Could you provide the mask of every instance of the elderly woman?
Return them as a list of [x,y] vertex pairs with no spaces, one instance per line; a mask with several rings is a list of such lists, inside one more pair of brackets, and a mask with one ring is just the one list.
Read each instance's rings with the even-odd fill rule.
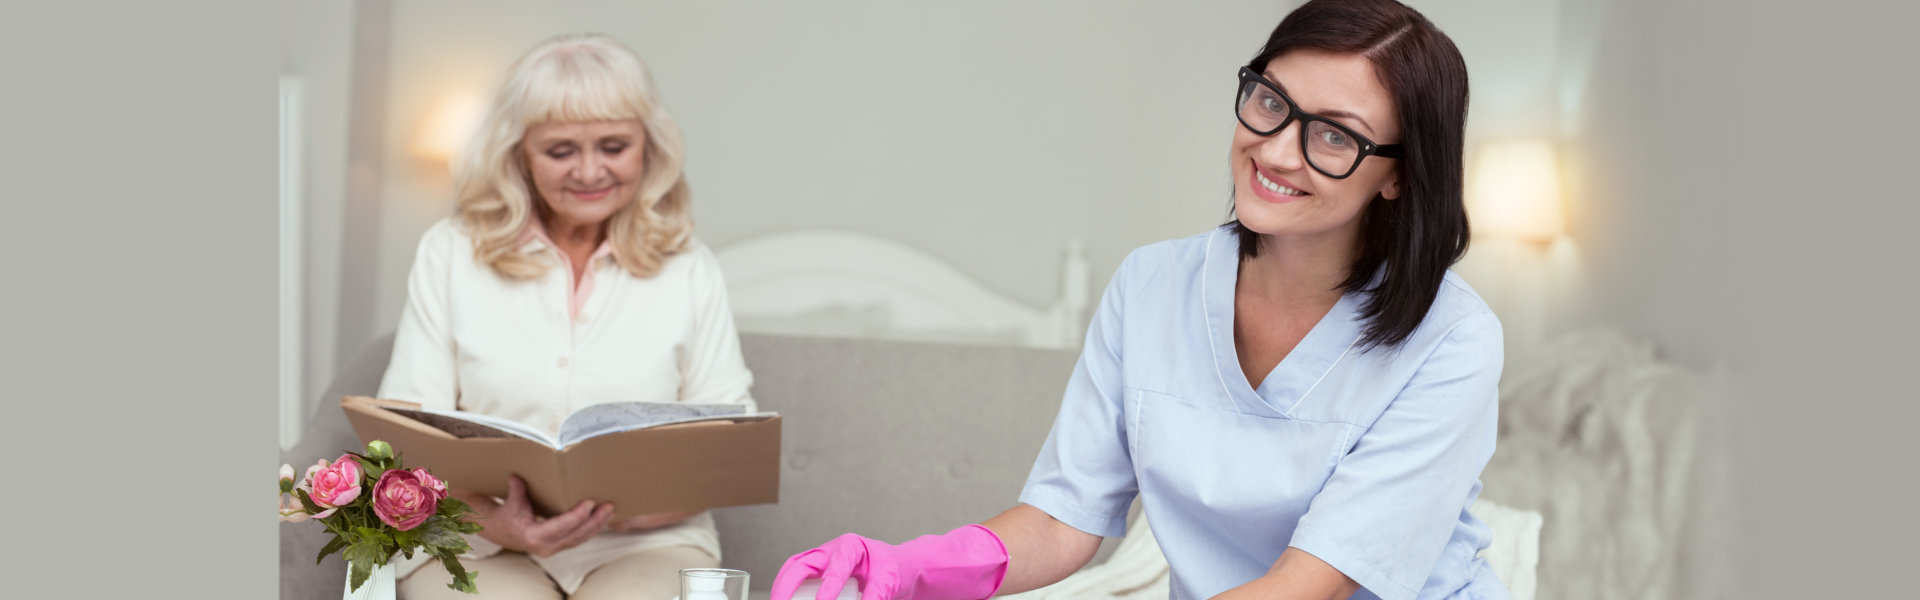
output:
[[[379,396],[512,419],[556,432],[565,416],[587,405],[631,401],[745,404],[752,411],[750,372],[744,366],[717,261],[707,248],[693,240],[680,134],[658,98],[643,64],[627,47],[607,37],[575,35],[542,42],[510,68],[480,129],[456,168],[457,214],[432,226],[419,244],[392,356]],[[475,507],[482,530],[466,567],[480,571],[482,596],[505,598],[668,598],[677,591],[678,569],[718,566],[719,548],[715,525],[706,512],[647,514],[612,522],[613,505],[588,501],[545,519],[531,512],[523,481],[513,479],[505,499],[453,491]],[[445,588],[444,577],[408,577],[415,564],[401,564],[399,592],[403,598],[468,597]]]

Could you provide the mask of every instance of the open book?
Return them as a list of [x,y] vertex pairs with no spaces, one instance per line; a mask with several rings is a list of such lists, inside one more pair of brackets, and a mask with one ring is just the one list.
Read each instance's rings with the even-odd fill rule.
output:
[[567,448],[592,437],[652,427],[706,421],[755,421],[776,417],[777,413],[747,413],[745,405],[626,402],[593,405],[576,411],[564,421],[557,436],[519,422],[477,413],[453,410],[387,408],[393,411],[447,432],[459,438],[491,438],[516,436],[537,442],[557,450]]
[[458,411],[425,410],[416,403],[351,396],[342,399],[341,406],[363,444],[378,439],[388,442],[411,466],[426,467],[450,486],[504,498],[510,476],[521,477],[537,514],[555,515],[587,499],[615,504],[615,520],[641,514],[778,502],[781,418],[775,413],[745,413],[742,405],[620,403],[592,406],[568,416],[557,436],[518,422]]

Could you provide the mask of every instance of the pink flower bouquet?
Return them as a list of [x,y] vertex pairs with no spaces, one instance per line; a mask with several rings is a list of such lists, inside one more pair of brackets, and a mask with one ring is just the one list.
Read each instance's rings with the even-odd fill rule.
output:
[[304,478],[296,483],[292,466],[283,464],[280,471],[280,519],[284,522],[318,521],[336,536],[320,550],[316,562],[338,551],[350,565],[349,588],[357,590],[376,567],[387,564],[397,552],[411,559],[416,549],[438,559],[453,577],[450,588],[476,594],[475,573],[466,571],[456,557],[470,549],[462,534],[477,533],[482,527],[465,519],[471,511],[465,503],[447,496],[447,485],[422,468],[404,470],[388,444],[377,440],[367,445],[366,454],[346,453],[333,461],[323,460],[308,468]]

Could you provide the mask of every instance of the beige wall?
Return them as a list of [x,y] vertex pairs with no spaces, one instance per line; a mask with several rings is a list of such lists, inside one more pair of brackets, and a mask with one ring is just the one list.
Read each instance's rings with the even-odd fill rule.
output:
[[[1086,241],[1097,287],[1132,247],[1201,231],[1223,218],[1229,189],[1223,160],[1232,127],[1226,82],[1293,2],[948,3],[834,2],[804,4],[761,2],[659,3],[580,1],[540,7],[503,1],[361,0],[357,23],[379,20],[386,27],[385,76],[352,78],[361,89],[384,88],[378,108],[378,179],[365,187],[375,206],[351,223],[331,223],[320,213],[309,228],[314,300],[315,344],[338,344],[313,355],[349,354],[396,323],[415,240],[429,224],[452,210],[443,167],[410,153],[435,105],[450,94],[484,94],[511,60],[541,38],[568,31],[604,31],[634,46],[652,66],[663,95],[687,134],[699,237],[717,247],[766,233],[803,228],[845,229],[904,240],[958,266],[1001,293],[1030,304],[1047,304],[1057,293],[1058,252],[1072,238]],[[1683,172],[1661,168],[1686,150],[1672,149],[1664,161],[1635,145],[1671,123],[1633,120],[1649,108],[1649,91],[1708,62],[1664,55],[1684,32],[1655,2],[1640,0],[1598,4],[1565,0],[1414,2],[1454,37],[1468,61],[1474,84],[1468,154],[1488,141],[1524,137],[1559,140],[1567,162],[1570,235],[1553,258],[1513,262],[1529,251],[1482,238],[1459,268],[1509,322],[1511,356],[1557,332],[1596,324],[1623,328],[1699,365],[1716,361],[1700,311],[1712,291],[1702,257],[1711,257],[1709,203],[1691,201]],[[353,33],[330,26],[301,33],[330,41],[302,46],[307,65],[345,59],[339,48]],[[344,173],[334,167],[315,170],[316,212],[340,214],[338,195]],[[362,275],[330,291],[344,269]],[[1515,263],[1540,280],[1515,279]],[[311,129],[347,127],[331,120]]]
[[1732,328],[1727,307],[1735,298],[1724,272],[1733,259],[1723,218],[1735,201],[1718,179],[1716,166],[1729,149],[1724,147],[1729,98],[1718,74],[1737,60],[1725,40],[1745,33],[1724,25],[1727,14],[1708,1],[1619,0],[1600,4],[1567,0],[1561,64],[1557,70],[1560,113],[1558,128],[1565,150],[1570,238],[1578,245],[1577,286],[1552,318],[1551,329],[1603,326],[1656,342],[1668,358],[1705,369],[1724,365],[1730,349],[1720,334]]
[[486,89],[511,60],[537,41],[556,33],[583,29],[610,33],[631,45],[653,66],[662,94],[687,135],[699,236],[714,247],[772,232],[804,228],[844,229],[904,240],[958,266],[1002,294],[1042,306],[1057,295],[1058,257],[1068,239],[1086,240],[1098,285],[1136,245],[1201,231],[1224,217],[1227,187],[1224,174],[1231,73],[1258,45],[1286,8],[1271,2],[1214,3],[1207,8],[1156,2],[1099,4],[1004,2],[920,4],[891,2],[775,3],[673,3],[655,7],[626,2],[576,2],[563,11],[528,12],[522,3],[415,1],[395,4],[389,176],[384,202],[379,327],[393,326],[413,241],[430,222],[450,210],[444,181],[398,151],[441,94]]
[[341,1],[295,1],[283,14],[283,72],[301,81],[304,115],[302,132],[304,140],[301,200],[304,204],[302,239],[305,269],[301,283],[305,315],[302,326],[305,349],[302,389],[310,396],[321,393],[334,370],[336,339],[339,330],[341,251],[343,244],[343,204],[347,195],[348,150],[347,143],[351,112],[353,30],[356,3]]

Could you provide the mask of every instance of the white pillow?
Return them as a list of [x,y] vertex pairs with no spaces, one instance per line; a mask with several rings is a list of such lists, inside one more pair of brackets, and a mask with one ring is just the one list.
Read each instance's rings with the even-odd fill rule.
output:
[[1481,554],[1487,561],[1489,566],[1506,586],[1514,600],[1534,600],[1536,588],[1536,571],[1539,561],[1539,539],[1544,517],[1538,512],[1513,508],[1481,498],[1470,508],[1470,512],[1488,525],[1492,535],[1491,543]]

